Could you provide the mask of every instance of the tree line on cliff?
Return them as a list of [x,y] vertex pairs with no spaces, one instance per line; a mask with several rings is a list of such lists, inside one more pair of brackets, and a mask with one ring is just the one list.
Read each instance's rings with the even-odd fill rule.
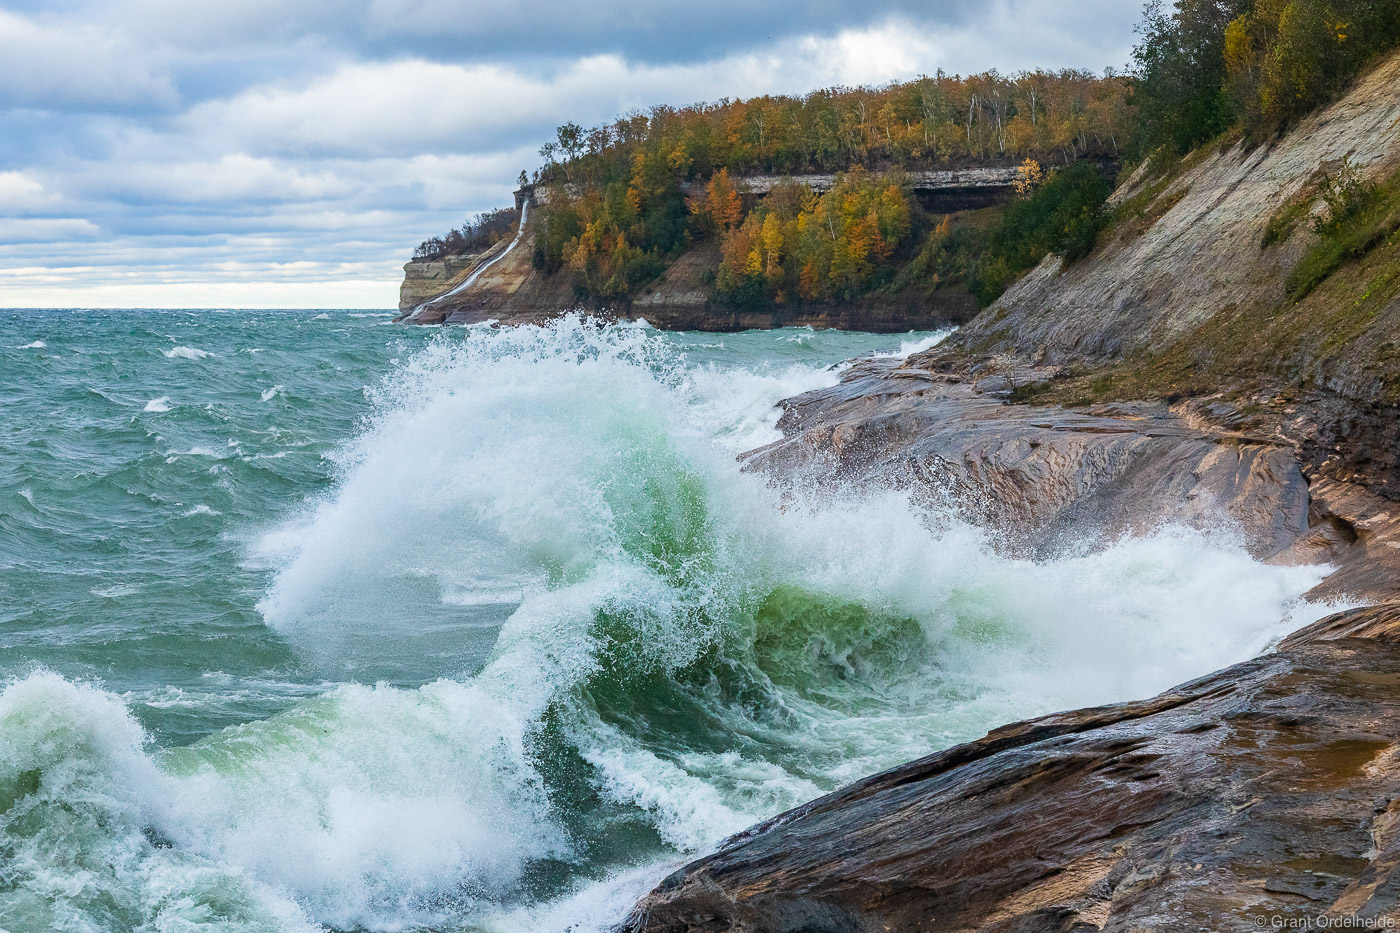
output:
[[464,255],[484,250],[510,235],[519,219],[520,212],[513,208],[502,208],[476,214],[476,218],[440,237],[431,237],[414,250],[413,260],[431,260],[451,256]]
[[[1132,128],[1129,83],[1124,77],[1062,70],[1002,76],[994,72],[964,78],[940,74],[882,88],[828,89],[800,97],[766,97],[681,108],[660,107],[587,130],[567,123],[542,151],[546,161],[535,177],[550,193],[539,213],[534,258],[539,269],[572,275],[582,296],[621,299],[658,274],[675,255],[698,241],[716,241],[722,258],[714,282],[719,297],[738,304],[849,299],[888,282],[932,224],[919,208],[905,171],[1027,161],[1066,165],[1089,154],[1114,161]],[[824,194],[780,184],[764,199],[745,198],[741,178],[756,172],[788,174],[839,171],[837,183]]]
[[1239,130],[1258,143],[1336,97],[1360,71],[1400,42],[1400,3],[1395,0],[1181,0],[1170,6],[1154,0],[1147,5],[1134,55],[1133,98],[1137,108],[1137,148],[1145,152],[1162,147],[1179,154],[1224,133]]

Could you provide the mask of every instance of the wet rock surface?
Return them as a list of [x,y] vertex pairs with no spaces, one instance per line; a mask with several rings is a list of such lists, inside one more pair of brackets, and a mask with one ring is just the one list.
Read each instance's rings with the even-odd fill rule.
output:
[[1324,620],[1297,634],[1273,653],[1175,688],[1151,700],[1059,714],[1003,727],[980,739],[868,778],[733,837],[718,851],[675,872],[637,906],[625,929],[636,933],[944,931],[1239,930],[1321,927],[1319,919],[1353,928],[1388,929],[1400,919],[1400,610],[1375,606]]
[[748,455],[747,466],[789,479],[799,476],[821,485],[888,485],[946,501],[964,515],[975,517],[1003,535],[1012,548],[1043,552],[1096,535],[1106,539],[1172,522],[1200,526],[1239,525],[1257,557],[1281,557],[1311,532],[1307,483],[1291,450],[1272,440],[1192,428],[1164,404],[1135,404],[1078,410],[1006,404],[972,377],[946,377],[884,361],[862,362],[842,384],[788,400],[781,424],[785,439]]

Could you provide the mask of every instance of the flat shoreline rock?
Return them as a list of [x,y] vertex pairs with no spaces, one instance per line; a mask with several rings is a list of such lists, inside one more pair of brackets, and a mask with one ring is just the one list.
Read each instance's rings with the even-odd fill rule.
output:
[[1213,427],[1165,403],[1127,403],[1076,409],[1006,403],[1008,374],[980,378],[965,371],[941,373],[891,361],[869,360],[856,364],[839,385],[789,399],[779,424],[785,438],[745,455],[745,466],[817,494],[830,489],[898,488],[939,503],[985,525],[1008,552],[1044,558],[1063,550],[1148,532],[1165,524],[1238,532],[1254,557],[1274,563],[1328,563],[1336,569],[1312,596],[1376,603],[1400,598],[1400,509],[1362,486],[1316,475],[1288,438]]
[[1175,688],[1153,699],[1048,716],[997,729],[980,739],[876,775],[754,827],[670,876],[638,905],[624,928],[633,933],[862,933],[882,931],[1256,930],[1327,919],[1386,930],[1400,918],[1400,609],[1374,606],[1325,619],[1292,637],[1280,650]]

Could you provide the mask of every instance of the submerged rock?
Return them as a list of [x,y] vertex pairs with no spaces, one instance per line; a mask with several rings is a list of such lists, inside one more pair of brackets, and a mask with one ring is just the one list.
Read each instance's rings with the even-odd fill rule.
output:
[[864,933],[874,931],[1254,930],[1349,924],[1351,928],[1387,929],[1400,921],[1400,608],[1381,606],[1330,617],[1295,635],[1278,651],[1175,688],[1151,700],[1058,714],[1003,727],[978,740],[878,774],[763,823],[673,874],[639,904],[625,927],[634,933],[741,931],[748,933]]

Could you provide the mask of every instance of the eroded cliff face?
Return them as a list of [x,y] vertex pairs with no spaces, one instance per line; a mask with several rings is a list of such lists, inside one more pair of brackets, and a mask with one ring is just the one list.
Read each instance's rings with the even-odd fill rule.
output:
[[422,303],[442,294],[461,282],[477,264],[483,254],[477,253],[432,260],[414,260],[404,265],[405,277],[400,289],[399,312],[409,312]]
[[1109,203],[1132,208],[1090,258],[1065,268],[1057,257],[1048,258],[958,336],[958,344],[984,353],[1006,351],[1047,363],[1113,361],[1144,350],[1160,350],[1186,337],[1210,318],[1235,308],[1284,305],[1284,282],[1312,236],[1306,223],[1298,223],[1282,242],[1264,247],[1265,229],[1280,207],[1301,195],[1320,170],[1336,169],[1345,159],[1370,178],[1400,168],[1400,58],[1399,54],[1368,73],[1349,94],[1274,142],[1252,148],[1241,144],[1198,152],[1164,179],[1150,161],[1123,184]]

